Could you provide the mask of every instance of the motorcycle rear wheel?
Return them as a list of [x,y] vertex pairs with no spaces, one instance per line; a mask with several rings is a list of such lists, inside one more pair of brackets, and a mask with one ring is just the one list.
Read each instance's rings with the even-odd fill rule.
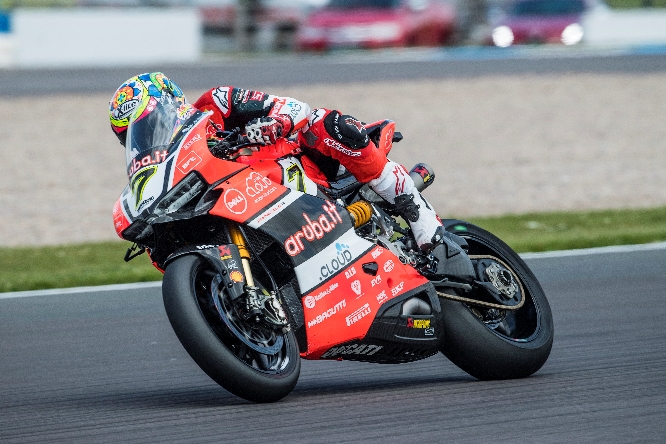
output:
[[456,224],[458,230],[454,232],[468,241],[470,255],[486,255],[496,257],[510,267],[520,281],[524,290],[525,302],[522,307],[515,311],[486,309],[440,297],[445,329],[445,338],[442,351],[447,358],[460,368],[472,376],[482,380],[494,380],[520,378],[530,376],[542,367],[548,358],[551,350],[554,332],[552,313],[544,292],[536,278],[524,261],[507,245],[497,237],[475,225],[464,222]]
[[[222,320],[214,304],[211,288],[215,280],[213,268],[200,256],[192,254],[177,258],[166,267],[162,288],[164,305],[171,325],[184,348],[204,372],[222,387],[239,397],[256,403],[274,402],[280,400],[292,391],[298,380],[301,365],[298,347],[293,332],[269,332],[254,325],[248,325],[243,331],[245,343]],[[263,354],[247,346],[247,340],[255,342],[259,348],[270,344],[277,345],[278,350],[269,354]],[[222,290],[219,297],[228,298],[226,292]],[[240,326],[237,318],[236,327]]]

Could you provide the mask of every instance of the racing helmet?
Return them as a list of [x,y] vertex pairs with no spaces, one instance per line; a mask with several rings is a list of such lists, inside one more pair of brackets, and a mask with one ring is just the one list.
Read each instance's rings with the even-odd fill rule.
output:
[[153,110],[148,105],[152,96],[158,98],[167,93],[182,105],[187,103],[184,95],[181,89],[161,72],[139,74],[127,80],[116,90],[110,102],[109,116],[112,130],[124,147],[126,143],[128,125],[133,116],[137,118]]

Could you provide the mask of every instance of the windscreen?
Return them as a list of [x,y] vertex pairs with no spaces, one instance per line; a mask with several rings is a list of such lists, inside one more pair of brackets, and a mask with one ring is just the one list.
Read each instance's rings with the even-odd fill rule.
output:
[[580,14],[584,12],[585,6],[582,0],[528,0],[516,3],[513,8],[513,13],[520,16],[529,15],[546,15],[550,16],[557,15],[561,15]]
[[130,121],[128,129],[126,147],[126,156],[128,175],[129,177],[140,168],[147,165],[159,163],[163,161],[176,129],[184,122],[179,116],[180,103],[175,102],[171,96],[166,94],[158,98],[151,98],[145,112],[137,118]]

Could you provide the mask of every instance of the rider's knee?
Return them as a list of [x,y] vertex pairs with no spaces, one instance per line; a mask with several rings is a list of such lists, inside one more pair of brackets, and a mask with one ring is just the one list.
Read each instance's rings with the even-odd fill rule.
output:
[[365,128],[361,122],[355,118],[349,115],[342,115],[337,111],[331,111],[324,119],[324,127],[327,133],[337,141],[346,147],[355,150],[359,150],[368,146],[370,142],[369,137]]

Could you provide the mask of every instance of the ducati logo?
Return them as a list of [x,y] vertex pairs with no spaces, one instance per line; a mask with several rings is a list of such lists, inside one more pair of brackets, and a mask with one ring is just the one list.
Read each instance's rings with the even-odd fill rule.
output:
[[356,293],[359,297],[361,294],[361,284],[359,280],[356,280],[352,282],[351,287],[355,294]]

